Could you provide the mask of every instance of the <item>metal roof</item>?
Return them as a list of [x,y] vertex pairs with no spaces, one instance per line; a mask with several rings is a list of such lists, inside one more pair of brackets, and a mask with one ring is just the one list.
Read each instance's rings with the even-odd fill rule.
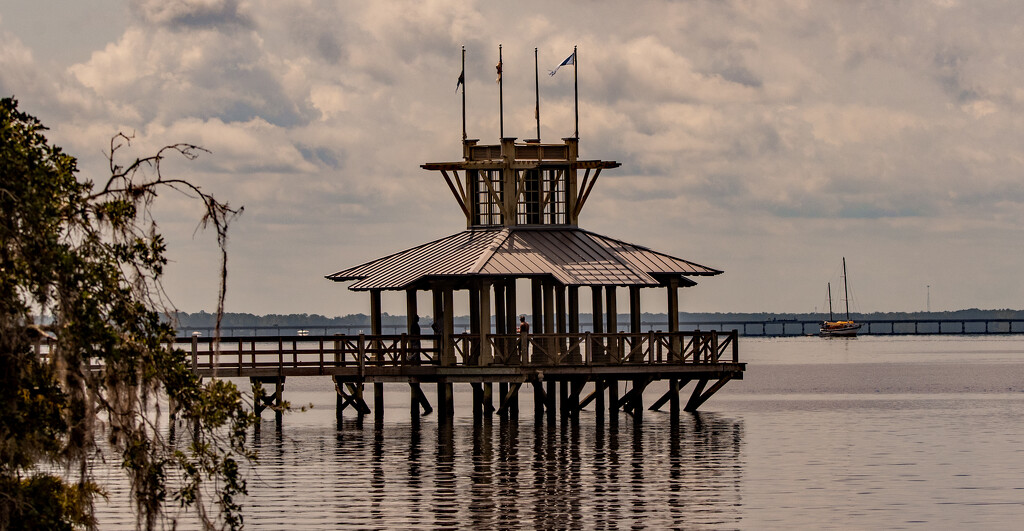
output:
[[561,284],[571,286],[662,286],[668,278],[679,278],[683,286],[696,284],[684,277],[718,275],[721,271],[625,242],[573,227],[547,228],[499,228],[471,229],[335,273],[325,278],[339,282],[356,280],[348,289],[355,290],[403,290],[429,278],[509,277],[516,278],[550,275]]

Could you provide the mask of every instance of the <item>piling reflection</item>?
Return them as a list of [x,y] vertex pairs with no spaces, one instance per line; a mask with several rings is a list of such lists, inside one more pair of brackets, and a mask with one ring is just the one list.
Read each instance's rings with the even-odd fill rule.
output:
[[668,415],[648,415],[639,429],[631,422],[597,424],[592,417],[569,422],[536,424],[495,417],[476,422],[432,423],[385,424],[381,429],[345,424],[342,430],[306,428],[253,439],[264,459],[252,472],[260,480],[251,484],[246,528],[272,527],[265,502],[288,508],[289,524],[312,528],[336,525],[418,528],[456,527],[529,529],[536,528],[590,529],[639,524],[649,527],[737,526],[743,470],[743,422],[714,414],[683,414],[677,422],[671,422]]

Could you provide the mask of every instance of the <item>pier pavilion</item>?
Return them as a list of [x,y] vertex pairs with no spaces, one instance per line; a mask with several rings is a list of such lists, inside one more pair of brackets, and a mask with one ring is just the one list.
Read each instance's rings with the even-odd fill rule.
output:
[[[518,392],[523,384],[533,385],[535,414],[574,416],[593,401],[598,411],[623,409],[641,419],[644,389],[654,380],[669,380],[669,389],[651,408],[668,404],[678,413],[681,388],[695,382],[684,409],[694,411],[730,380],[741,378],[746,365],[738,361],[737,333],[679,331],[678,289],[695,286],[694,277],[719,275],[722,271],[579,228],[580,214],[602,172],[621,166],[618,162],[578,158],[578,137],[553,143],[502,137],[499,144],[487,145],[473,139],[463,140],[463,160],[422,164],[422,168],[441,174],[467,222],[463,231],[326,276],[334,282],[351,282],[349,290],[369,293],[370,335],[334,341],[348,344],[332,351],[343,360],[329,368],[338,388],[338,415],[350,405],[360,416],[374,411],[379,420],[383,414],[383,381],[410,384],[413,416],[432,409],[420,383],[436,383],[438,415],[452,415],[452,384],[472,384],[475,414],[518,414]],[[382,334],[381,293],[385,291],[405,292],[408,334],[387,337]],[[643,331],[640,324],[642,288],[663,290],[668,303],[668,331]],[[517,330],[517,280],[528,282],[533,326],[528,332]],[[455,293],[468,296],[471,322],[469,333],[456,333],[453,325]],[[432,293],[432,334],[420,333],[419,290]],[[592,298],[593,331],[580,332],[580,288]],[[617,322],[617,293],[622,287],[628,296],[630,322],[624,327]],[[374,406],[371,410],[363,397],[363,384],[374,383]],[[492,384],[499,383],[498,408],[493,407]],[[353,352],[354,363],[344,363],[345,349]],[[629,390],[619,397],[621,381],[627,382]]]

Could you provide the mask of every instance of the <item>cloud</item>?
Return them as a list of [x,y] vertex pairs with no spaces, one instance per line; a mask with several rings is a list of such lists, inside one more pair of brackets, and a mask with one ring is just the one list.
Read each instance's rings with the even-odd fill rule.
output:
[[250,27],[252,23],[248,15],[243,12],[237,0],[131,0],[130,5],[133,13],[147,24],[180,29],[205,28],[215,28],[222,29],[239,27],[243,28]]
[[[621,161],[623,167],[604,172],[582,216],[586,227],[724,268],[727,276],[703,284],[691,297],[706,310],[752,309],[749,294],[759,292],[757,304],[818,298],[791,284],[780,294],[762,286],[779,284],[757,266],[806,277],[848,246],[878,262],[912,263],[908,242],[921,241],[936,278],[966,266],[944,266],[938,255],[961,254],[955,260],[1003,264],[1024,258],[1017,243],[1024,220],[1024,160],[1018,145],[1024,90],[1024,43],[1017,28],[1024,6],[980,3],[714,2],[563,3],[423,2],[356,2],[191,0],[130,2],[132,16],[122,34],[79,63],[46,69],[8,25],[0,35],[0,90],[30,96],[59,142],[83,157],[83,167],[102,173],[103,150],[114,131],[136,132],[140,151],[179,141],[199,143],[213,152],[193,163],[174,166],[247,208],[237,241],[240,264],[259,263],[263,243],[285,257],[323,253],[322,273],[460,229],[464,224],[443,181],[418,164],[461,158],[461,98],[453,92],[465,44],[468,135],[490,144],[498,137],[498,94],[493,75],[498,43],[503,44],[505,135],[534,137],[533,48],[539,48],[541,69],[551,68],[579,45],[581,156]],[[340,312],[334,298],[314,291],[290,302],[294,275],[259,276],[266,287],[243,296],[254,311]],[[574,131],[572,69],[540,80],[542,138],[556,142]],[[969,236],[992,247],[987,253],[942,244],[948,235]],[[950,286],[965,301],[971,288]]]

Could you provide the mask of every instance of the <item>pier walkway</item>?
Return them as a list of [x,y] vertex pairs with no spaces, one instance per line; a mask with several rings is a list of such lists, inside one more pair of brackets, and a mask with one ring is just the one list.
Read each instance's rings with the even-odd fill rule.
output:
[[[650,407],[656,410],[668,403],[675,413],[680,409],[679,394],[688,383],[695,382],[682,410],[694,411],[730,380],[742,379],[746,364],[739,362],[737,332],[692,331],[671,333],[662,332],[599,334],[594,333],[486,335],[490,349],[480,349],[480,334],[452,335],[455,359],[443,359],[439,335],[360,335],[223,337],[219,344],[207,337],[178,338],[176,346],[190,353],[193,368],[202,377],[249,377],[252,381],[273,385],[273,394],[257,406],[257,412],[281,404],[285,378],[305,376],[332,376],[338,392],[338,415],[350,406],[359,416],[374,412],[379,419],[383,414],[383,382],[410,384],[413,415],[434,410],[419,384],[437,384],[439,411],[451,413],[451,384],[458,383],[473,385],[475,414],[518,414],[518,392],[522,385],[533,385],[537,416],[557,410],[570,418],[595,401],[598,410],[625,410],[637,420],[642,416],[644,389],[655,380],[669,380],[669,390]],[[374,384],[373,408],[363,397],[363,384]],[[623,380],[631,383],[630,390],[619,398],[617,383]],[[493,382],[500,386],[495,410],[491,392]],[[489,359],[482,359],[481,352],[490,352]]]

